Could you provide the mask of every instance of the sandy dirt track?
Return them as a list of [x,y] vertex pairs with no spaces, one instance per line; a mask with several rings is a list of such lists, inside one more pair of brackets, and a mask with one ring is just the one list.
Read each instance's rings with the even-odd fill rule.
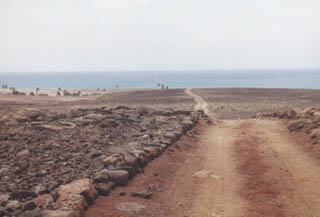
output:
[[[129,186],[115,190],[110,197],[100,198],[94,206],[90,208],[85,217],[130,216],[147,216],[162,217],[166,216],[179,217],[281,217],[285,216],[296,217],[313,217],[320,216],[320,168],[318,164],[300,149],[282,122],[273,120],[246,119],[248,120],[226,120],[214,126],[201,122],[195,131],[196,140],[183,136],[180,148],[171,148],[148,166],[143,174],[139,175],[130,182]],[[138,199],[128,196],[119,196],[119,192],[128,192],[147,186],[157,186],[161,191],[157,192],[151,200]],[[133,202],[141,204],[145,207],[142,212],[120,212],[115,208],[119,202]],[[194,96],[197,103],[196,109],[206,109],[206,103],[190,91],[186,90],[187,94]]]
[[186,89],[185,92],[187,94],[194,98],[194,99],[196,103],[194,107],[195,110],[202,110],[207,114],[209,114],[209,107],[208,103],[204,101],[201,97],[197,95],[192,92],[192,89]]

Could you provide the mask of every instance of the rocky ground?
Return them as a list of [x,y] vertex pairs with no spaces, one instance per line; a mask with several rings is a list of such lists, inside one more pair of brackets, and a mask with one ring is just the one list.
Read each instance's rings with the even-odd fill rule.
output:
[[318,108],[308,107],[304,109],[294,109],[282,112],[275,112],[264,114],[265,117],[274,117],[279,118],[285,121],[287,127],[292,134],[292,135],[299,143],[303,150],[307,153],[313,158],[320,162],[320,109]]
[[[123,100],[130,99],[134,96],[120,97],[122,93],[112,97],[121,100],[116,103],[110,102],[110,95],[88,101],[60,102],[48,101],[48,104],[42,102],[38,103],[32,102],[28,104],[7,102],[1,106],[0,147],[0,216],[58,216],[81,216],[85,208],[91,204],[97,195],[107,195],[114,186],[122,186],[128,184],[128,179],[141,172],[147,163],[159,155],[170,145],[176,141],[198,121],[199,114],[189,110],[177,110],[169,107],[177,102],[177,98],[170,102],[170,94],[174,95],[173,91],[169,93],[159,92],[160,99],[148,97],[142,94],[141,99],[135,105],[121,106]],[[160,101],[164,102],[162,108],[154,109],[147,105],[160,103]],[[138,191],[136,196],[141,196]]]
[[[320,202],[313,197],[320,189],[316,184],[319,180],[320,147],[319,90],[214,89],[177,90],[142,90],[114,93],[92,97],[72,97],[71,101],[63,97],[57,99],[50,97],[11,96],[0,97],[0,216],[78,217],[84,215],[89,217],[128,216],[254,216],[259,213],[265,216],[298,216],[302,213],[315,214],[320,206]],[[191,109],[201,109],[218,119],[212,126],[209,121],[199,120],[200,113]],[[157,157],[147,168],[146,163]],[[298,210],[291,210],[293,206],[302,208]],[[127,188],[128,180],[135,176]],[[279,202],[276,197],[287,198]],[[120,186],[115,190],[110,192],[115,186]],[[269,203],[264,202],[268,197]],[[89,211],[84,212],[90,206]]]
[[320,90],[278,89],[233,88],[212,88],[208,89],[191,89],[194,93],[202,97],[209,105],[211,112],[215,114],[218,119],[245,119],[253,117],[260,116],[265,113],[287,111],[294,108],[301,109],[308,107],[320,108]]

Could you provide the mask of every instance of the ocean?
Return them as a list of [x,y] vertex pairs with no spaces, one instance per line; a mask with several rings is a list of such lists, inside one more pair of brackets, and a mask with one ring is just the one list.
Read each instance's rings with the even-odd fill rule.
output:
[[320,89],[320,68],[313,70],[271,70],[229,71],[149,71],[141,72],[137,71],[125,72],[110,72],[66,73],[0,73],[0,85],[5,84],[20,89],[34,89],[39,86],[42,89],[56,89],[60,87],[64,89],[113,88],[117,85],[121,88],[157,88],[157,83],[163,84],[171,88],[226,88],[237,87],[260,88],[286,88],[309,89]]

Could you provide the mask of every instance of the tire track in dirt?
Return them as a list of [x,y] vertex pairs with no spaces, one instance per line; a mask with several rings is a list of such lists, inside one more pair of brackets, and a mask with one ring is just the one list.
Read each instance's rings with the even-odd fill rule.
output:
[[246,179],[242,182],[239,194],[248,201],[247,215],[244,215],[250,217],[265,216],[300,216],[320,216],[320,169],[313,160],[296,148],[294,141],[290,139],[287,129],[277,121],[263,120],[248,120],[246,121],[240,121],[237,131],[239,137],[234,146],[234,149],[238,163],[237,167],[238,171]]
[[185,93],[193,98],[194,98],[194,99],[196,103],[194,107],[194,110],[198,111],[199,110],[205,111],[204,112],[205,114],[209,116],[212,115],[210,112],[208,103],[207,102],[203,100],[203,98],[193,93],[191,88],[185,90]]

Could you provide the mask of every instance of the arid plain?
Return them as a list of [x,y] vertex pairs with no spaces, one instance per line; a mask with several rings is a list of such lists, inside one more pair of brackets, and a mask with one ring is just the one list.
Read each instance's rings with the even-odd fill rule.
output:
[[58,217],[81,216],[91,217],[132,216],[280,216],[319,216],[320,170],[320,90],[315,90],[230,88],[232,89],[192,89],[146,90],[124,90],[92,96],[23,96],[1,95],[0,100],[1,129],[0,134],[0,194],[0,216],[35,216]]

